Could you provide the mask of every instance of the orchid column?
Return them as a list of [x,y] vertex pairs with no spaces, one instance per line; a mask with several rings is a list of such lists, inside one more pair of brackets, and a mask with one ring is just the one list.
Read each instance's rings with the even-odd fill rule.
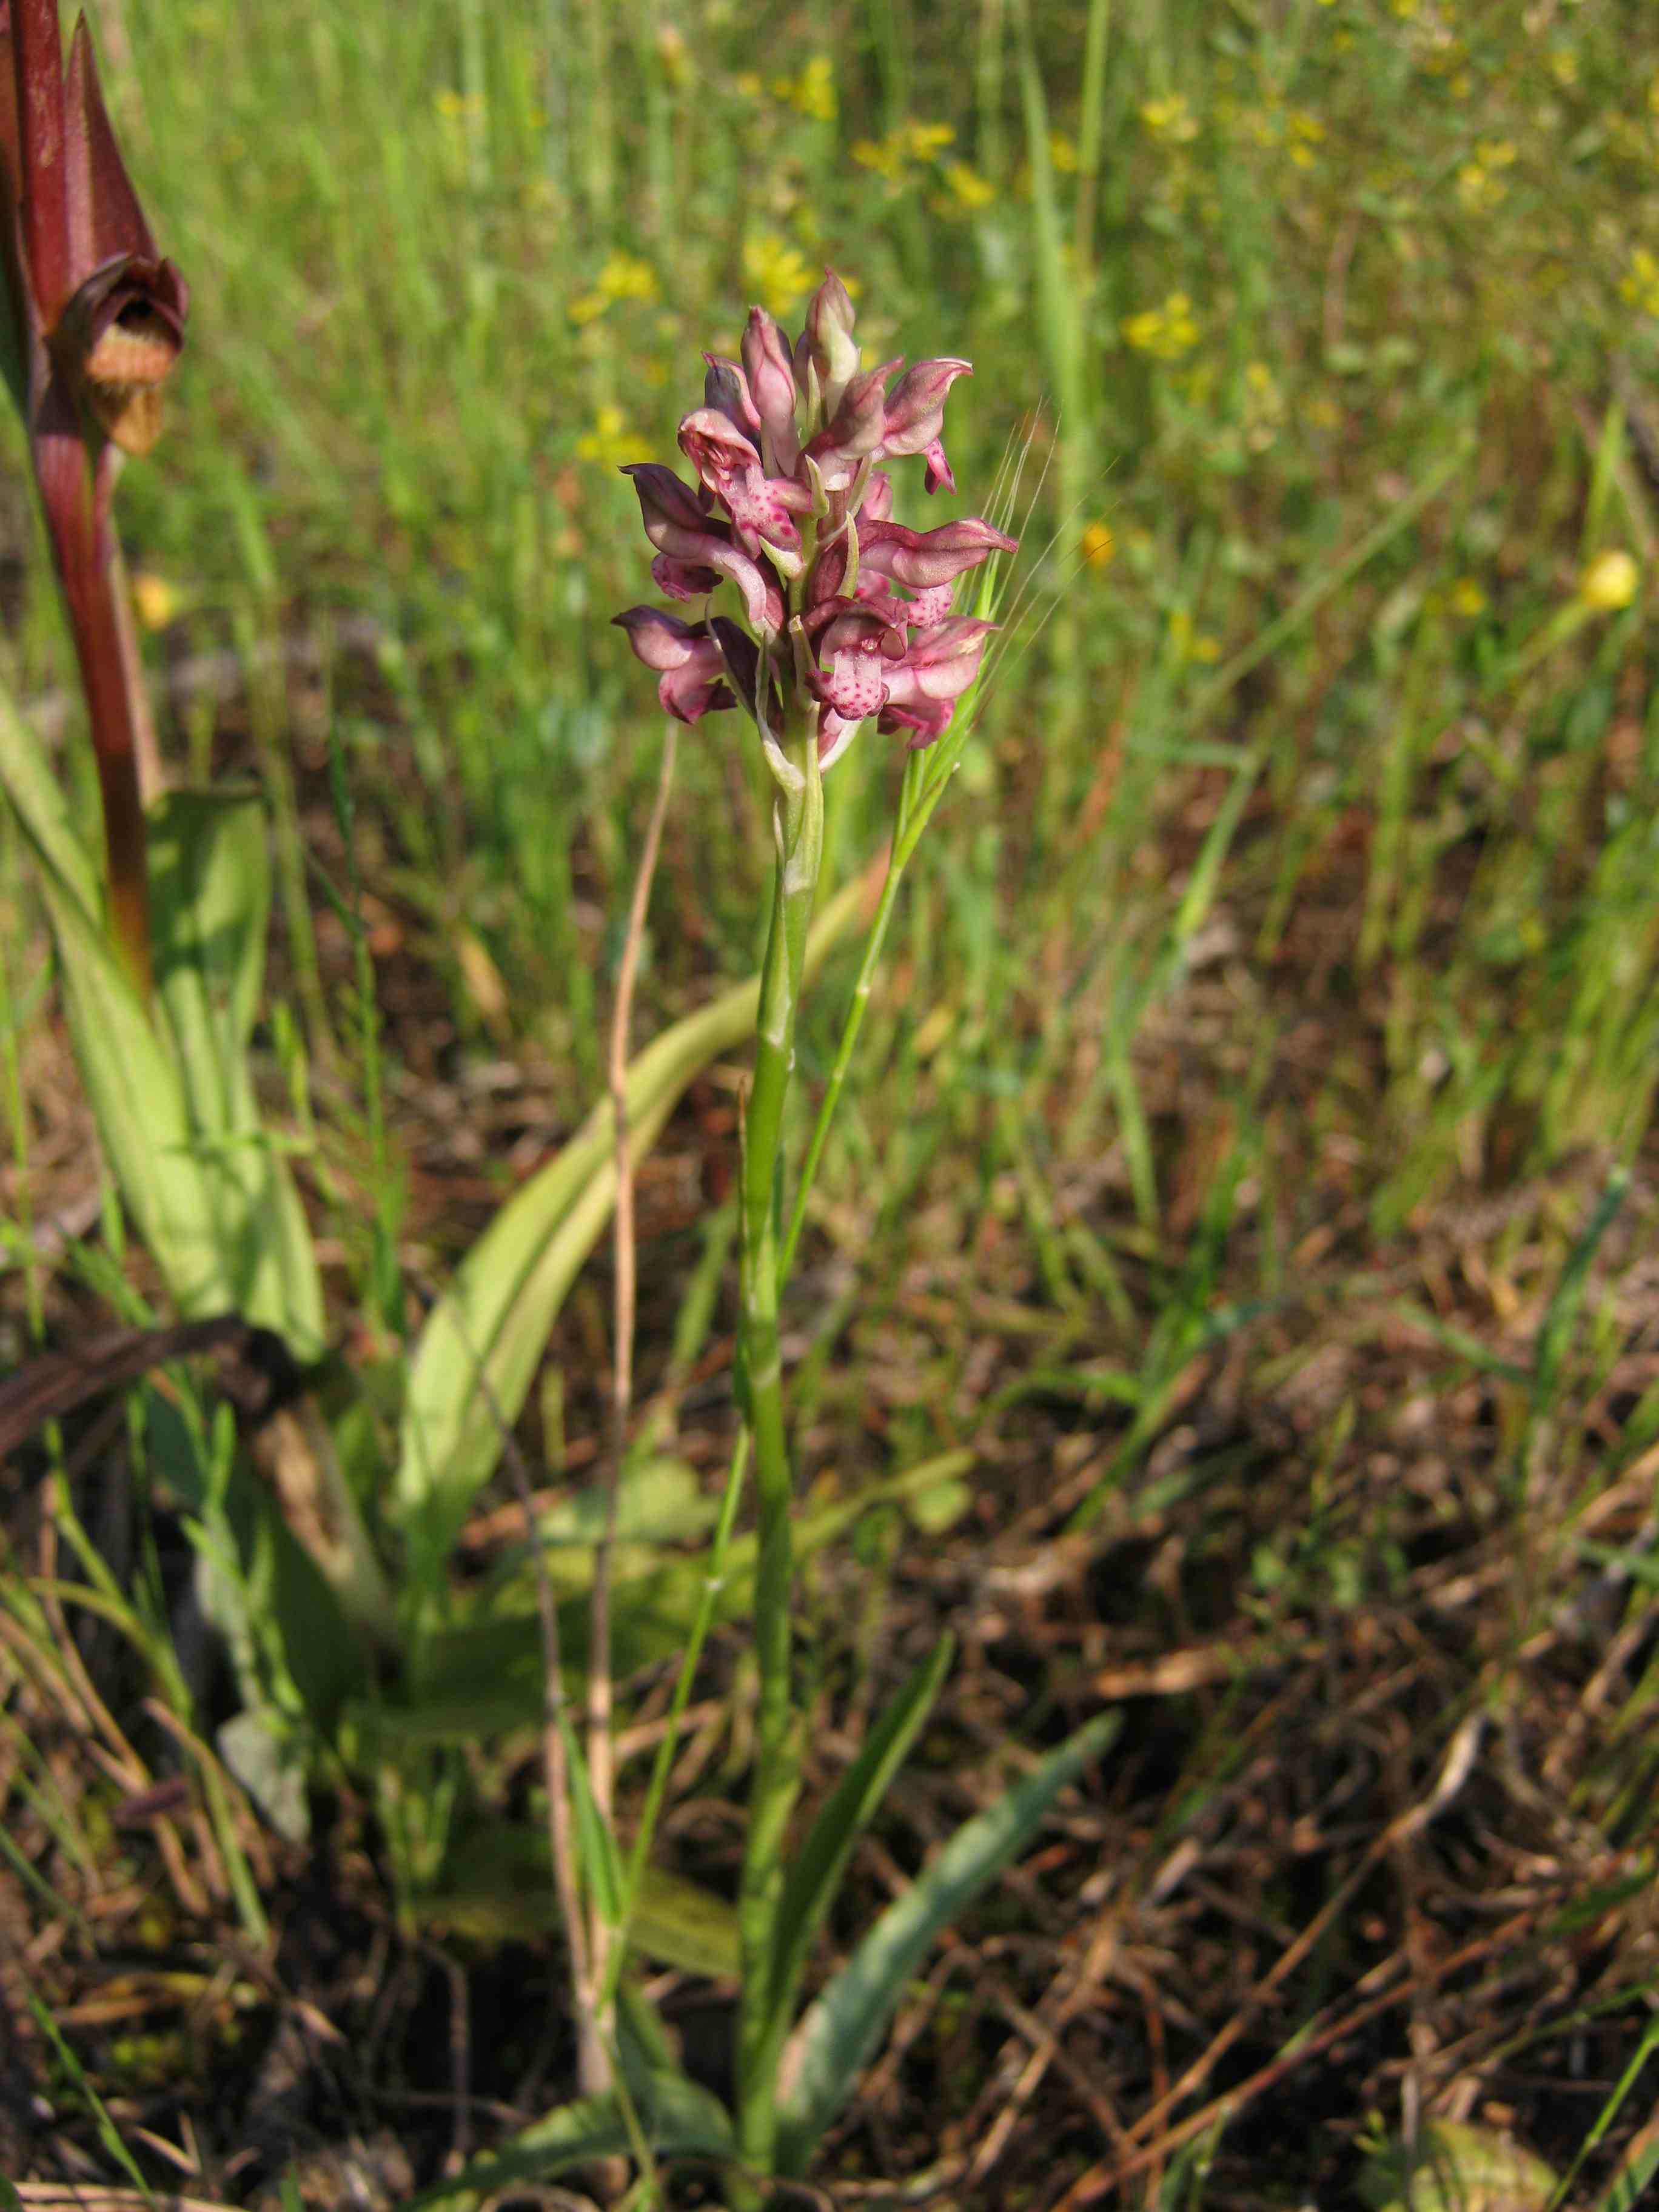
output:
[[[695,488],[658,463],[631,466],[660,591],[696,610],[686,618],[644,606],[618,615],[637,657],[659,673],[661,706],[684,722],[739,705],[755,725],[775,786],[775,874],[743,1153],[740,1393],[753,1445],[759,1528],[755,1628],[761,1691],[756,1762],[740,1904],[744,1966],[737,2061],[741,2142],[753,2169],[770,2172],[775,2130],[774,2083],[789,2008],[776,1999],[775,1929],[801,1757],[790,1666],[791,1489],[779,1343],[781,1147],[806,935],[823,850],[823,779],[867,719],[918,749],[939,738],[977,673],[990,623],[951,614],[955,580],[1013,541],[976,518],[918,533],[891,520],[892,485],[883,460],[921,455],[928,492],[954,484],[940,439],[946,393],[970,364],[957,358],[921,362],[891,384],[898,362],[862,371],[848,293],[832,273],[812,296],[803,335],[792,347],[769,314],[751,309],[738,362],[709,356],[703,407],[682,420],[678,441],[696,477]],[[714,595],[729,586],[744,619],[708,611]]]

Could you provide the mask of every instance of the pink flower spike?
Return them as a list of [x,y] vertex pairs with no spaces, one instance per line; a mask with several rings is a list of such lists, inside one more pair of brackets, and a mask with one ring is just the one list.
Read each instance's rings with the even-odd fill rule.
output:
[[949,582],[984,561],[994,551],[1011,554],[1018,550],[1018,543],[979,518],[964,518],[922,533],[890,521],[867,519],[862,511],[855,525],[859,537],[860,572],[884,575],[910,589],[923,590]]
[[737,701],[726,679],[726,667],[719,643],[703,628],[689,625],[672,615],[644,606],[620,612],[612,621],[625,629],[637,659],[661,674],[658,697],[665,711],[678,720],[694,725],[708,711],[730,708]]

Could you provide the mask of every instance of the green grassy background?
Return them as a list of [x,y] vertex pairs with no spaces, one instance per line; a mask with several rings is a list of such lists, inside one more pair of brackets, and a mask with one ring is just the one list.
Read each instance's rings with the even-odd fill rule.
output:
[[[1368,1679],[1359,1624],[1408,1612],[1422,1574],[1452,1559],[1511,1600],[1429,1668],[1401,1727],[1425,1791],[1460,1715],[1547,1736],[1580,1689],[1532,1681],[1522,1657],[1587,1573],[1597,1499],[1624,1499],[1607,1542],[1638,1544],[1659,1417],[1651,1289],[1659,724],[1650,703],[1659,370],[1659,26],[1644,1],[1429,5],[1429,0],[1164,0],[769,7],[410,0],[398,7],[106,0],[94,11],[112,109],[154,225],[195,291],[166,442],[118,495],[173,764],[265,779],[286,876],[276,977],[322,1073],[315,1206],[343,1316],[370,1305],[375,1213],[416,1276],[441,1271],[538,1152],[471,1121],[494,1063],[529,1070],[547,1143],[585,1111],[659,742],[651,685],[607,617],[651,592],[626,460],[660,457],[753,297],[792,321],[825,262],[857,285],[865,356],[966,354],[946,429],[962,497],[910,522],[981,511],[1024,447],[1017,594],[973,749],[915,867],[854,1085],[824,1162],[797,1311],[801,1451],[814,1477],[890,1472],[967,1441],[987,1472],[930,1605],[973,1608],[976,1549],[1022,1528],[1063,1597],[1038,1699],[1064,1701],[1121,1655],[1310,1622]],[[640,1031],[754,964],[769,863],[761,767],[732,716],[690,732],[653,911]],[[1651,1863],[1641,1716],[1659,1680],[1639,1639],[1560,1795],[1580,1835]],[[349,763],[393,1104],[390,1159],[368,1141],[349,946],[307,872],[344,872],[327,775],[331,723]],[[1117,1844],[1149,1884],[1178,1807],[1228,1771],[1224,1699],[1132,1760]],[[9,684],[27,701],[69,684],[70,663],[14,442]],[[832,1650],[855,1590],[854,1680],[916,1535],[884,1520],[812,1601]],[[869,732],[831,779],[833,853],[845,872],[880,842],[898,763]],[[13,842],[0,837],[15,1035],[46,1034],[44,948]],[[698,1209],[666,1204],[646,1263],[646,1381],[662,1360]],[[556,1346],[573,1421],[598,1403],[598,1291]],[[801,1036],[808,1096],[838,1033],[847,963],[820,987]],[[1261,1911],[1294,1928],[1317,1905],[1273,1875]],[[1553,2109],[1538,2125],[1561,2164],[1584,2130]],[[720,1086],[702,1105],[716,1152],[731,1131]],[[72,715],[64,772],[94,786]],[[992,1662],[982,1714],[1010,1707]]]

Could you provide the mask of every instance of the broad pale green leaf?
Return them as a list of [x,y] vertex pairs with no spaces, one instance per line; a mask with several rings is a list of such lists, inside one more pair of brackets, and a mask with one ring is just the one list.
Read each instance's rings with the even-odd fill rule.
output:
[[1054,1796],[1090,1762],[1105,1752],[1119,1730],[1119,1716],[1109,1712],[1078,1730],[997,1802],[964,1825],[907,1891],[890,1905],[803,2017],[783,2056],[779,2106],[778,2171],[798,2176],[872,2057],[904,1990],[939,1931],[962,1913],[1035,1835]]
[[888,1706],[849,1769],[824,1804],[787,1880],[777,1917],[771,2000],[775,2032],[781,2042],[811,1944],[834,1899],[856,1838],[873,1816],[938,1696],[952,1658],[953,1641],[947,1635]]
[[[151,1021],[103,928],[97,872],[35,735],[0,697],[0,781],[37,861],[58,957],[66,1014],[103,1151],[132,1220],[185,1318],[233,1311],[277,1331],[301,1360],[316,1358],[323,1346],[322,1296],[302,1213],[284,1165],[263,1139],[244,1053],[257,992],[267,906],[262,830],[245,802],[170,801],[159,815],[156,936],[160,1021]],[[192,864],[205,868],[207,904],[198,915],[188,877]],[[197,960],[209,964],[199,984],[192,974]]]
[[[477,1822],[451,1843],[438,1888],[411,1901],[420,1922],[488,1943],[530,1940],[558,1931],[560,1918],[544,1826],[495,1819]],[[739,1970],[736,1911],[728,1901],[684,1877],[647,1866],[629,1923],[629,1952],[713,1979],[732,1979]]]
[[[459,1601],[459,1617],[422,1640],[418,1686],[399,1704],[385,1698],[352,1705],[345,1717],[359,1765],[400,1756],[416,1746],[471,1745],[483,1738],[542,1725],[544,1662],[532,1568],[521,1555],[511,1578]],[[707,1558],[624,1545],[614,1554],[611,1615],[614,1672],[620,1677],[675,1657],[684,1650],[702,1598]],[[955,1479],[973,1463],[970,1450],[944,1454],[823,1506],[804,1510],[795,1529],[795,1556],[802,1561],[834,1541],[866,1511]],[[591,1544],[550,1547],[544,1555],[559,1600],[559,1631],[568,1674],[578,1676],[585,1665],[588,1644],[587,1600],[594,1556]],[[752,1613],[757,1544],[751,1533],[733,1540],[728,1548],[715,1611],[720,1620],[744,1620]]]
[[[462,1263],[453,1285],[428,1318],[410,1371],[391,1504],[404,1531],[416,1600],[431,1600],[441,1585],[451,1547],[477,1492],[499,1461],[503,1429],[516,1420],[563,1298],[607,1221],[615,1197],[613,1115],[609,1100],[598,1104],[557,1156],[508,1201]],[[736,988],[672,1027],[638,1055],[628,1073],[627,1112],[635,1158],[647,1152],[688,1085],[709,1060],[736,1046],[754,1025],[758,1001],[758,979]],[[854,922],[864,890],[855,879],[825,906],[809,939],[808,963],[815,967]]]

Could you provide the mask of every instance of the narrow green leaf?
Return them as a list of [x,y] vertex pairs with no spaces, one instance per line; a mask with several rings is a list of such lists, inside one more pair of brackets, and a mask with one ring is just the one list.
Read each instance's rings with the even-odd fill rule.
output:
[[775,2032],[781,2042],[810,1948],[838,1889],[854,1841],[876,1812],[939,1692],[953,1655],[953,1639],[947,1635],[889,1705],[845,1776],[821,1809],[801,1852],[791,1868],[777,1915],[771,1999]]
[[963,1825],[912,1887],[888,1908],[803,2017],[783,2056],[777,2170],[798,2176],[872,2057],[909,1980],[939,1931],[965,1910],[1034,1836],[1054,1797],[1089,1762],[1103,1754],[1119,1732],[1119,1716],[1108,1712],[1083,1726],[994,1805]]
[[579,1740],[568,1717],[562,1711],[559,1720],[569,1771],[571,1793],[575,1817],[577,1853],[583,1880],[606,1927],[620,1926],[623,1910],[624,1882],[620,1856],[613,1832],[593,1797],[586,1765]]

